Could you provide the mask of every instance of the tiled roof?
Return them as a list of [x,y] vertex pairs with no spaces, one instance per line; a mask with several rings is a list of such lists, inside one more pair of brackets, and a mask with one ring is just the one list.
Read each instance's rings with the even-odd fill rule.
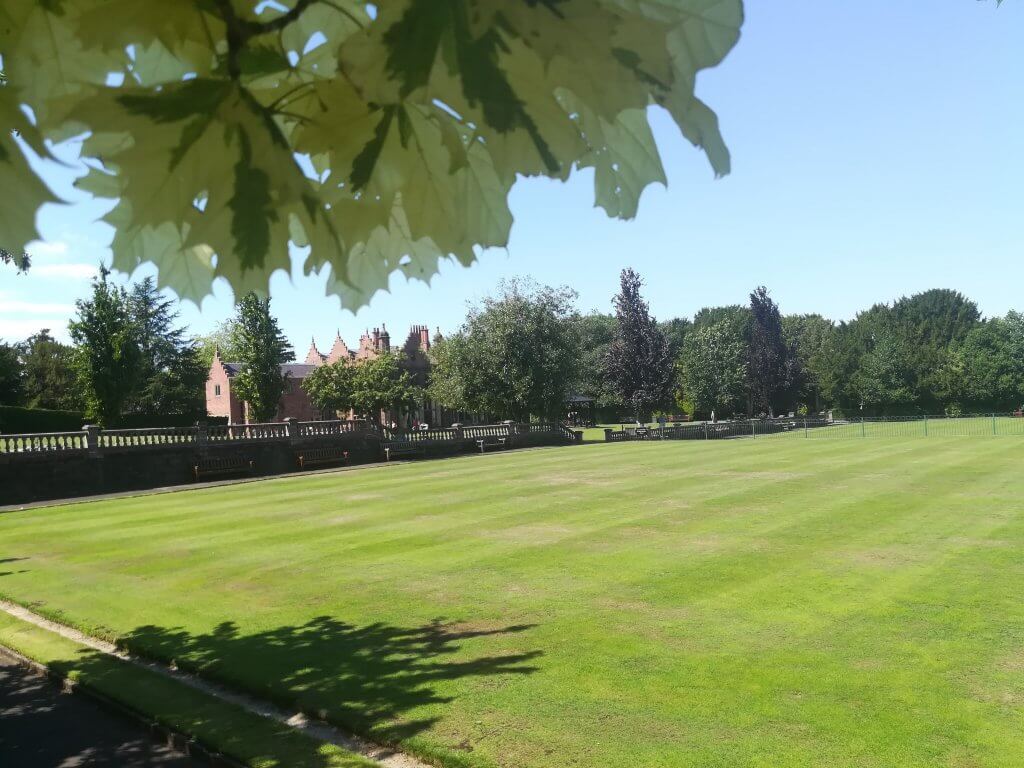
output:
[[[309,364],[303,364],[287,363],[281,365],[281,373],[297,379],[301,379],[306,377],[318,366]],[[229,376],[234,376],[245,367],[242,363],[234,362],[221,362]]]
[[281,373],[294,378],[299,379],[304,378],[317,368],[318,366],[311,364],[294,364],[290,363],[281,365]]

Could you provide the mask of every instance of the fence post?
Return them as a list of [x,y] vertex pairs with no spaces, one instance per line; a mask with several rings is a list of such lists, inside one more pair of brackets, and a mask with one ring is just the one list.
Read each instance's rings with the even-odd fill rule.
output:
[[928,416],[924,414],[924,434],[927,438],[928,434]]
[[807,420],[805,417],[804,422],[804,428],[805,438],[809,437]]
[[997,425],[996,416],[993,412],[991,419],[992,417],[992,427],[993,435],[997,435]]
[[709,437],[708,432],[708,426],[706,420],[703,425],[704,437],[706,441]]
[[751,424],[752,438],[756,438],[756,422],[753,420],[751,420]]
[[862,437],[866,437],[864,417],[862,415],[861,419],[862,433]]

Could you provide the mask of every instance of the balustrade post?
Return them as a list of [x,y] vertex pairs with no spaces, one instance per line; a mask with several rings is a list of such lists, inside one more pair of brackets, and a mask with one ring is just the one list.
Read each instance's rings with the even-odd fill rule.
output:
[[204,448],[208,442],[208,423],[204,421],[200,421],[196,423],[196,443],[199,448]]
[[100,448],[99,443],[99,439],[102,429],[99,425],[86,424],[82,428],[85,433],[87,451],[90,456],[98,456]]
[[297,442],[299,439],[299,426],[298,419],[294,417],[288,417],[284,419],[288,437],[291,442]]

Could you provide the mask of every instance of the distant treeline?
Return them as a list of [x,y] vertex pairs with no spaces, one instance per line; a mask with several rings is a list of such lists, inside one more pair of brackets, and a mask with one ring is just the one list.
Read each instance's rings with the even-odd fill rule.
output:
[[[835,322],[817,314],[784,316],[765,294],[752,294],[750,304],[703,308],[694,317],[666,320],[656,324],[668,343],[675,366],[674,402],[662,404],[663,410],[679,410],[700,417],[740,414],[754,416],[769,413],[817,413],[830,408],[849,414],[880,415],[1007,412],[1021,408],[1024,401],[1024,314],[1010,311],[1005,317],[983,318],[976,304],[955,290],[935,289],[869,308],[848,322]],[[611,314],[593,313],[579,317],[584,361],[577,389],[597,398],[600,418],[612,420],[631,411],[608,375],[607,357],[618,329],[618,320]]]

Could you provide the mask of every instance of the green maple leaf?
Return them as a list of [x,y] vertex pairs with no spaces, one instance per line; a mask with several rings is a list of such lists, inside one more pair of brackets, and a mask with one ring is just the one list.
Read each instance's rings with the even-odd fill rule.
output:
[[[730,161],[713,112],[694,95],[697,72],[719,63],[737,41],[742,18],[742,0],[394,0],[377,6],[374,16],[356,0],[290,0],[274,6],[241,0],[169,0],[156,4],[124,0],[57,0],[45,3],[5,3],[0,10],[0,53],[11,82],[0,117],[25,129],[24,140],[44,152],[43,136],[54,141],[86,132],[83,153],[90,170],[76,182],[79,189],[118,201],[106,220],[115,227],[114,265],[127,272],[148,261],[157,264],[161,283],[198,302],[220,276],[237,292],[266,292],[273,272],[291,269],[289,247],[306,248],[304,272],[329,270],[328,288],[355,310],[396,275],[429,281],[444,257],[471,264],[479,248],[507,245],[512,219],[506,199],[516,178],[529,174],[564,179],[576,168],[594,167],[595,201],[614,217],[634,217],[644,187],[666,179],[645,113],[652,103],[669,110],[684,136],[705,151],[716,174],[727,173]],[[1,216],[0,242],[15,251],[35,235],[32,214],[49,196],[8,136],[0,146],[0,181],[26,191]],[[27,105],[38,124],[28,124],[19,106]]]

